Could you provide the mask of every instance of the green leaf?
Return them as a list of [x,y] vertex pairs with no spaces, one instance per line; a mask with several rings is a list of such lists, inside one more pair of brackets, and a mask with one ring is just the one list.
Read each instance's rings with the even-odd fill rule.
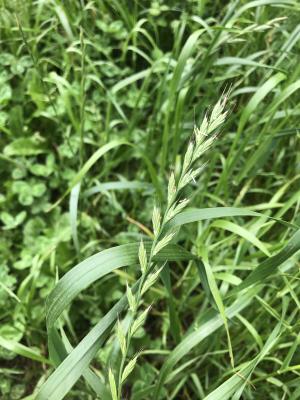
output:
[[230,359],[232,367],[234,366],[234,360],[232,346],[231,341],[227,319],[225,309],[222,298],[217,285],[215,279],[212,269],[208,261],[207,255],[205,251],[203,250],[202,256],[203,266],[204,266],[207,279],[207,282],[211,293],[219,312],[223,320],[227,336],[228,344]]
[[274,220],[286,226],[291,227],[295,229],[294,225],[280,219],[268,216],[245,208],[229,207],[218,207],[214,208],[207,208],[197,209],[191,208],[184,211],[177,215],[165,225],[165,230],[184,225],[189,223],[196,222],[204,220],[217,219],[227,217],[241,216],[245,216],[264,217],[269,219]]
[[232,19],[232,21],[236,19],[246,11],[252,8],[256,8],[266,6],[268,5],[273,6],[283,7],[288,6],[293,6],[297,3],[293,0],[254,0],[246,3],[239,8],[235,13]]
[[176,66],[174,70],[170,86],[168,97],[168,106],[165,118],[162,139],[161,165],[163,170],[167,159],[169,138],[170,130],[169,122],[171,113],[173,109],[176,96],[176,92],[181,89],[181,82],[183,73],[188,60],[196,48],[197,42],[201,34],[205,32],[204,28],[195,31],[189,36],[184,45],[178,58]]
[[230,57],[224,57],[218,58],[214,64],[215,65],[219,66],[224,65],[234,65],[232,66],[243,65],[253,67],[260,67],[269,69],[278,70],[278,68],[273,67],[273,66],[258,62],[252,60],[247,58],[233,57],[228,56]]
[[109,151],[115,148],[125,144],[129,144],[126,141],[122,140],[114,140],[99,148],[86,162],[80,170],[75,176],[72,180],[68,188],[61,198],[56,201],[57,202],[53,204],[48,211],[49,211],[56,207],[71,191],[77,184],[79,184],[87,173],[98,160],[105,154]]
[[5,104],[11,99],[12,95],[12,91],[11,87],[7,84],[5,84],[1,83],[0,88],[0,105],[3,104]]
[[[294,92],[300,89],[300,79],[288,85],[282,92],[280,92],[275,98],[269,109],[267,110],[267,114],[271,114],[274,112],[279,109],[280,104],[287,100]],[[299,29],[299,35],[300,33],[300,27]]]
[[277,269],[280,265],[291,257],[300,250],[300,228],[288,242],[282,250],[275,255],[267,259],[252,271],[244,281],[230,292],[230,296],[231,295],[235,294],[248,287],[252,285],[258,285],[264,283],[266,278],[276,273]]
[[[74,297],[96,280],[118,268],[138,263],[138,254],[139,243],[124,245],[103,251],[87,259],[79,264],[71,270],[59,281],[47,300],[46,305],[50,358],[63,351],[57,347],[57,332],[55,328],[55,323],[57,319],[68,306]],[[128,305],[126,296],[125,294],[94,327],[83,339],[77,346],[62,362],[54,372],[41,387],[37,395],[36,400],[59,400],[63,398],[86,370],[89,364],[101,347],[119,314]],[[176,261],[194,259],[195,257],[178,246],[174,245],[168,245],[152,260],[157,261],[173,260]],[[145,242],[146,251],[149,253],[151,248],[151,242]],[[131,290],[134,294],[137,290],[139,282],[138,280]]]
[[[238,313],[247,305],[249,304],[253,296],[253,293],[257,293],[265,282],[265,278],[276,272],[276,268],[278,267],[300,250],[300,228],[294,235],[283,249],[276,255],[269,258],[262,263],[238,286],[229,293],[228,297],[235,294],[252,285],[257,285],[247,291],[244,296],[240,297],[232,306],[225,310],[227,318],[233,318],[231,317],[237,313],[231,314],[232,310],[235,310],[240,307]],[[160,372],[157,385],[156,393],[157,397],[168,375],[177,362],[202,340],[223,324],[223,320],[220,315],[216,319],[215,314],[207,325],[201,325],[201,328],[195,332],[188,335],[183,340],[171,353],[165,362]],[[246,297],[250,294],[250,298]]]
[[99,193],[111,190],[132,190],[149,189],[153,189],[153,187],[150,183],[135,181],[117,181],[115,182],[107,182],[99,184],[85,191],[84,195],[89,197],[90,196]]
[[35,138],[29,138],[23,137],[25,138],[20,138],[16,139],[5,147],[4,150],[4,154],[7,156],[29,156],[42,154],[46,152],[47,152],[47,150],[45,146]]
[[[202,316],[197,324],[200,328],[194,327],[194,331],[187,334],[183,339],[171,352],[164,363],[159,373],[156,385],[155,394],[155,398],[159,398],[159,394],[163,385],[176,364],[187,354],[202,341],[218,329],[224,324],[224,320],[220,314],[214,310],[210,310]],[[249,305],[254,295],[258,292],[257,288],[249,291],[237,300],[229,307],[225,309],[225,312],[227,319],[231,319]]]
[[251,243],[256,247],[262,251],[265,255],[270,256],[269,252],[263,243],[253,234],[248,230],[234,223],[224,220],[219,220],[214,222],[214,223],[210,226],[219,228],[230,231],[230,232],[234,233],[243,238],[247,241]]
[[11,351],[14,353],[29,359],[33,360],[38,361],[45,364],[51,364],[51,363],[48,359],[43,356],[36,350],[34,350],[22,344],[12,340],[0,336],[0,346],[1,346],[7,350]]
[[286,75],[280,72],[270,78],[257,90],[244,109],[242,114],[240,120],[238,128],[238,134],[242,132],[246,123],[257,108],[263,99],[283,80],[286,79]]
[[137,81],[146,77],[151,73],[152,69],[150,68],[149,67],[148,69],[141,71],[135,74],[120,81],[115,85],[112,88],[111,93],[114,95],[119,91]]
[[274,329],[266,342],[260,353],[251,361],[247,363],[241,368],[238,373],[234,373],[232,377],[228,379],[210,394],[203,399],[205,400],[238,400],[242,394],[244,389],[250,378],[253,371],[261,360],[264,358],[274,345],[278,339],[280,331],[280,323]]
[[80,252],[80,249],[78,237],[77,223],[78,209],[78,203],[80,191],[80,183],[78,183],[71,191],[69,205],[69,214],[71,229],[72,237],[75,248],[78,253]]
[[161,272],[161,278],[166,290],[167,294],[167,298],[169,313],[169,319],[170,325],[169,330],[174,339],[175,343],[179,343],[181,336],[181,332],[180,321],[174,295],[172,289],[171,282],[170,269],[168,264],[164,266]]

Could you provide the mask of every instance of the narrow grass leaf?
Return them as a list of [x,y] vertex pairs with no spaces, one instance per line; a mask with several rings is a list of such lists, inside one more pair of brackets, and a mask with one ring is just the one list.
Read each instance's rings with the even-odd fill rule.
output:
[[232,346],[227,319],[225,309],[222,298],[215,280],[214,275],[206,254],[204,254],[203,259],[203,265],[205,269],[208,285],[213,298],[220,314],[223,320],[227,336],[228,344],[230,359],[232,367],[234,367],[234,360]]
[[99,184],[85,191],[84,194],[85,196],[89,197],[95,194],[101,193],[106,191],[115,190],[139,190],[146,189],[150,190],[153,189],[153,185],[149,183],[136,181],[117,181],[113,182],[107,182]]
[[286,79],[286,75],[281,72],[279,72],[270,78],[257,90],[248,103],[246,107],[245,107],[241,116],[238,128],[238,135],[243,131],[244,127],[251,116],[263,99],[283,80]]
[[231,232],[243,238],[247,241],[252,244],[263,252],[265,255],[270,256],[270,254],[268,250],[264,244],[253,234],[248,230],[234,223],[224,220],[220,220],[213,222],[212,227],[215,227],[223,229]]
[[115,148],[125,144],[129,144],[126,141],[122,140],[114,140],[99,148],[86,162],[81,169],[75,176],[72,180],[69,187],[60,199],[59,199],[52,205],[48,211],[50,211],[58,205],[70,192],[77,184],[81,182],[84,177],[94,164],[105,154],[109,151]]
[[4,348],[9,351],[26,358],[40,362],[44,364],[51,364],[51,361],[50,361],[45,357],[41,355],[38,351],[34,349],[34,350],[20,343],[10,339],[6,339],[6,338],[0,336],[0,346]]
[[[177,346],[172,351],[165,361],[159,373],[156,385],[155,394],[156,398],[158,398],[163,385],[176,364],[195,347],[206,338],[207,338],[224,324],[224,321],[220,314],[214,310],[210,310],[202,316],[200,320],[194,330],[187,334]],[[251,303],[254,294],[258,292],[257,288],[249,290],[249,291],[237,300],[229,307],[225,309],[226,316],[229,320],[239,313]]]
[[300,228],[292,237],[281,251],[275,255],[267,259],[254,269],[242,283],[231,291],[230,295],[235,294],[248,287],[252,285],[258,285],[264,283],[266,278],[276,273],[278,268],[282,263],[286,261],[296,253],[300,250]]
[[295,229],[295,225],[289,223],[282,220],[278,218],[271,217],[245,208],[231,207],[215,207],[217,208],[188,209],[175,216],[172,220],[169,221],[165,228],[166,230],[175,227],[181,226],[189,223],[196,222],[204,220],[217,219],[226,217],[243,216],[264,217],[278,222],[288,227]]
[[79,183],[73,187],[71,191],[69,205],[69,214],[71,229],[72,237],[75,248],[78,253],[80,252],[80,249],[78,237],[77,223],[78,211],[78,203],[80,191],[80,183]]

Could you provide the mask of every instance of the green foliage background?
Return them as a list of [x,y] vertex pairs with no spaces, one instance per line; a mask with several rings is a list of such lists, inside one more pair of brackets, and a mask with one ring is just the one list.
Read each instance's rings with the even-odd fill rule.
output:
[[[30,399],[36,388],[50,373],[52,367],[47,364],[47,338],[45,326],[45,300],[59,278],[78,262],[103,249],[140,239],[149,230],[154,199],[158,196],[163,204],[170,170],[178,167],[195,124],[200,123],[206,110],[217,102],[224,90],[230,89],[229,116],[216,143],[206,156],[207,165],[198,182],[192,185],[192,206],[200,208],[222,206],[246,207],[298,224],[300,161],[299,145],[300,31],[300,6],[298,1],[131,1],[27,1],[2,1],[0,8],[0,143],[3,150],[0,159],[0,227],[0,356],[1,360],[0,397],[4,399]],[[242,317],[232,320],[231,332],[237,366],[256,354],[280,318],[287,319],[288,328],[254,377],[255,390],[249,385],[245,388],[244,399],[296,399],[300,398],[298,368],[288,368],[299,363],[296,343],[299,306],[299,263],[296,256],[287,275],[278,273]],[[130,378],[127,395],[137,399],[134,394],[155,380],[164,358],[201,312],[210,306],[201,286],[197,268],[191,263],[172,263],[171,283],[173,300],[180,329],[180,338],[173,335],[168,313],[169,295],[161,281],[146,295],[145,305],[153,303],[152,316],[134,340],[132,354],[140,348],[149,349]],[[267,256],[222,221],[206,221],[183,228],[179,238],[180,244],[196,253],[205,246],[222,296]],[[164,387],[163,398],[202,399],[231,375],[225,331],[223,327],[189,355],[192,362]],[[139,272],[135,265],[109,275],[78,296],[64,316],[63,325],[73,344],[77,343],[123,294],[126,282],[134,282]],[[292,229],[269,221],[239,217],[232,221],[259,237],[268,254],[276,254],[292,234]],[[78,172],[100,147],[118,140],[130,143],[114,147],[102,156],[76,181]],[[101,373],[105,372],[115,342],[112,336],[93,364]],[[93,399],[96,395],[80,380],[67,399]],[[75,191],[61,199],[79,180],[81,184],[77,213]],[[281,366],[290,349],[292,359]]]

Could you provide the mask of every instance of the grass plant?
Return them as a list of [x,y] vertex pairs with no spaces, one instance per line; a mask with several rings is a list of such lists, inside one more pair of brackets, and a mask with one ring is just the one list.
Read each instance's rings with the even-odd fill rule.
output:
[[0,159],[0,262],[0,398],[4,400],[120,399],[299,400],[299,344],[300,154],[299,150],[300,104],[299,26],[300,6],[297,0],[158,1],[112,0],[77,1],[3,0],[0,4],[0,142],[3,150]]

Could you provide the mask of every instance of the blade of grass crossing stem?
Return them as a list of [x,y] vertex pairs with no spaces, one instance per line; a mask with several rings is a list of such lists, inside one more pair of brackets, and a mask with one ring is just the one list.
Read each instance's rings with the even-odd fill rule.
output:
[[293,344],[289,350],[284,360],[283,361],[279,371],[283,371],[288,368],[293,357],[300,343],[300,336],[297,336],[295,339]]
[[232,290],[232,292],[228,294],[231,295],[236,294],[242,290],[252,285],[257,285],[265,283],[265,279],[277,272],[277,268],[284,262],[294,255],[294,254],[300,250],[300,228],[292,237],[280,252],[273,256],[267,259],[263,262],[250,273],[242,283]]
[[104,92],[107,97],[109,105],[108,107],[110,107],[110,101],[112,105],[113,105],[118,113],[124,121],[124,122],[128,123],[128,120],[122,109],[122,108],[116,100],[110,91],[111,90],[107,90],[104,85],[98,77],[94,75],[87,75],[87,78],[97,83]]
[[75,176],[72,180],[69,187],[60,199],[59,199],[52,205],[48,211],[49,211],[56,207],[70,192],[77,184],[81,182],[84,177],[94,164],[105,154],[109,151],[113,149],[122,145],[129,144],[125,141],[121,140],[113,140],[100,148],[88,159],[80,170]]
[[220,220],[213,222],[212,227],[215,227],[229,231],[241,237],[262,251],[265,255],[270,256],[270,254],[265,245],[253,234],[248,230],[234,223],[224,220]]
[[236,177],[236,181],[238,184],[246,177],[250,178],[256,175],[257,170],[261,169],[264,164],[268,159],[269,155],[270,155],[275,143],[271,136],[259,141],[259,147],[253,151],[252,155],[250,155],[246,163],[237,175]]
[[[104,381],[90,369],[89,368],[85,371],[84,371],[83,375],[86,380],[95,392],[99,395],[101,399],[106,400],[110,400],[110,394],[108,390],[105,385]],[[60,339],[63,343],[64,348],[67,350],[68,354],[73,350],[73,348],[63,330],[61,328],[62,338],[59,335],[59,341]]]
[[250,59],[237,57],[221,57],[223,58],[218,58],[214,64],[215,65],[219,66],[226,65],[235,65],[233,66],[240,65],[244,65],[248,66],[265,68],[274,70],[279,69],[268,65],[254,61]]
[[229,399],[236,400],[240,399],[241,396],[245,387],[249,382],[252,373],[260,361],[264,358],[274,345],[278,339],[280,332],[280,324],[277,324],[258,356],[241,368],[238,373],[235,373],[232,377],[227,380],[211,393],[203,399],[206,400],[227,400]]
[[[259,363],[265,358],[272,348],[276,343],[280,337],[282,330],[282,325],[280,321],[275,327],[269,336],[267,340],[259,354],[254,358],[253,363],[251,366],[251,371],[250,371],[248,380],[250,379],[252,374]],[[241,397],[245,387],[248,383],[246,379],[240,387],[236,392],[232,398],[232,400],[239,400]]]
[[[123,310],[127,304],[127,299],[124,295],[115,305],[96,325],[81,341],[76,347],[63,361],[47,380],[40,388],[36,398],[36,400],[59,400],[63,399],[87,368],[94,357],[102,346],[106,338],[106,334],[109,332],[118,316]],[[135,291],[138,290],[136,284],[134,287]],[[50,330],[49,335],[52,334]]]
[[112,87],[111,92],[114,95],[119,91],[124,88],[133,83],[148,76],[151,72],[152,70],[153,69],[149,68],[148,69],[141,71],[122,80]]
[[88,159],[81,169],[72,180],[69,187],[66,191],[48,210],[49,212],[58,205],[71,191],[75,186],[81,182],[84,177],[94,164],[105,154],[109,151],[118,147],[122,145],[127,145],[135,149],[145,163],[149,172],[152,182],[156,189],[158,194],[159,198],[162,199],[162,190],[159,182],[157,176],[155,169],[151,161],[144,152],[139,149],[134,145],[127,142],[123,140],[113,140],[100,148]]
[[241,367],[239,371],[235,373],[231,378],[226,381],[210,394],[203,399],[207,400],[226,400],[231,399],[238,389],[243,388],[245,383],[249,383],[249,377],[252,369],[255,363],[255,359],[245,364],[246,366]]
[[226,314],[225,309],[220,292],[216,283],[212,269],[209,263],[207,254],[205,250],[202,250],[201,254],[203,263],[205,269],[208,285],[213,298],[216,304],[223,321],[227,336],[229,354],[232,367],[234,369],[234,359],[230,334]]
[[252,336],[258,345],[261,350],[263,346],[263,343],[261,337],[253,325],[245,318],[241,315],[237,315],[237,317],[240,321],[246,328]]
[[[66,336],[64,334],[64,341],[56,329],[52,329],[48,334],[51,339],[49,339],[49,354],[51,355],[51,359],[54,363],[56,367],[66,358],[71,351],[72,347],[69,342]],[[100,394],[100,398],[105,400],[109,400],[111,398],[107,394],[107,389],[100,377],[95,374],[91,369],[87,368],[83,371],[83,376],[87,382],[98,396]]]
[[286,79],[286,75],[280,72],[279,72],[267,80],[256,92],[252,97],[244,109],[240,119],[238,128],[237,137],[241,134],[247,122],[250,118],[253,113],[264,98],[283,80]]
[[[159,398],[159,394],[163,386],[176,364],[195,347],[199,345],[203,340],[207,338],[223,325],[224,321],[220,314],[214,310],[210,310],[202,316],[197,324],[198,328],[194,327],[171,352],[165,361],[159,373],[156,385],[154,399]],[[226,315],[227,318],[231,319],[249,305],[254,296],[259,290],[255,288],[250,290],[233,303],[231,306],[225,309]]]
[[177,215],[171,220],[167,226],[167,229],[169,229],[190,223],[205,220],[221,218],[225,217],[244,216],[261,216],[261,214],[250,210],[234,207],[214,207],[216,208],[187,209]]
[[[262,167],[263,163],[265,163],[268,158],[268,154],[270,153],[274,146],[274,141],[272,140],[276,134],[276,130],[274,130],[272,135],[264,137],[264,132],[261,133],[261,137],[258,138],[259,146],[248,159],[247,162],[240,171],[237,177],[237,181],[238,183],[249,174],[249,170],[253,176],[257,169]],[[300,79],[299,81],[294,82],[288,86],[281,92],[278,94],[270,105],[266,110],[266,115],[271,119],[273,114],[275,113],[278,108],[280,104],[287,100],[292,94],[300,88]]]
[[266,110],[267,115],[269,115],[275,112],[278,108],[280,104],[286,100],[296,91],[300,89],[300,80],[296,80],[298,81],[292,83],[286,87],[283,91],[278,94],[272,103],[267,111]]
[[294,30],[293,30],[284,44],[281,49],[281,55],[277,60],[275,63],[275,67],[279,66],[283,61],[285,58],[289,56],[289,54],[294,46],[298,41],[300,36],[300,26],[298,23],[296,27]]

